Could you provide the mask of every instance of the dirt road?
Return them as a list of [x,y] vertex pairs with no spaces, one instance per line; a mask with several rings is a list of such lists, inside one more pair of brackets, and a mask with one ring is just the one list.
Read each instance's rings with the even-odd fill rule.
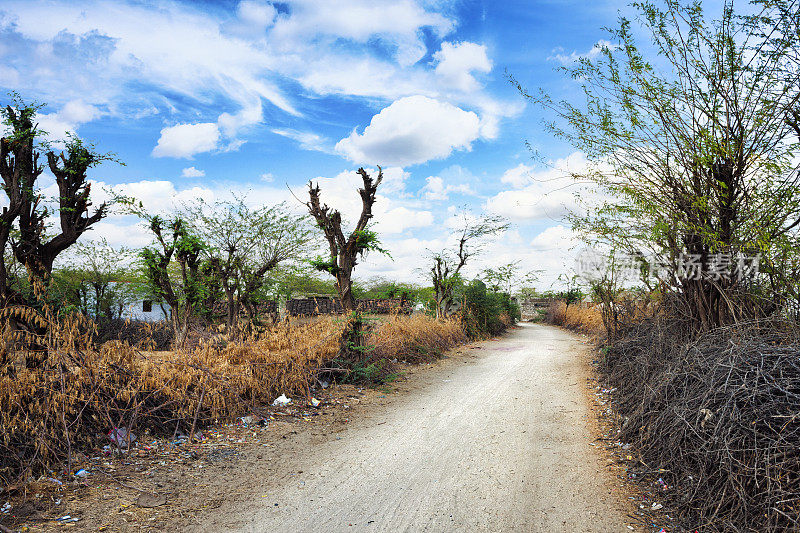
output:
[[204,531],[280,532],[380,531],[444,531],[627,532],[622,507],[596,448],[590,445],[592,417],[585,395],[586,370],[581,357],[587,347],[579,337],[552,327],[526,324],[498,341],[482,343],[470,362],[429,371],[426,385],[396,401],[362,423],[321,444],[302,451],[293,464],[296,473],[281,480],[265,480],[263,494],[256,500],[240,501],[220,509],[202,525]]

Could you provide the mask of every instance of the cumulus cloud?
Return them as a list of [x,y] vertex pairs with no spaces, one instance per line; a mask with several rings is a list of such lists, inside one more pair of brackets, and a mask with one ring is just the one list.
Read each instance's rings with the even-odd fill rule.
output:
[[487,55],[485,45],[468,42],[453,43],[443,42],[440,50],[434,54],[433,59],[436,64],[435,73],[443,80],[446,85],[464,92],[475,91],[479,86],[479,82],[473,77],[473,71],[488,73],[492,68],[492,63]]
[[207,152],[218,148],[220,140],[220,132],[216,123],[197,123],[195,124],[180,124],[162,129],[156,146],[151,153],[155,157],[192,158],[195,154]]
[[445,102],[418,95],[399,99],[373,117],[370,123],[360,135],[356,130],[336,144],[336,150],[352,161],[358,163],[366,162],[402,166],[418,164],[431,160],[447,158],[454,149],[470,150],[472,142],[480,137],[480,120],[474,112],[464,110]]
[[516,188],[520,188],[532,182],[531,174],[533,171],[533,167],[521,163],[517,166],[507,170],[504,173],[501,177],[501,182],[509,184]]
[[96,107],[79,100],[72,100],[64,104],[59,111],[51,113],[43,113],[37,115],[37,121],[39,126],[39,130],[46,132],[48,140],[56,142],[56,146],[63,145],[59,142],[66,138],[68,134],[75,134],[77,130],[82,124],[90,122],[101,116],[100,110]]
[[[458,24],[445,3],[422,0],[333,0],[288,0],[278,9],[266,0],[241,0],[230,14],[204,8],[205,4],[180,2],[153,3],[88,0],[80,4],[42,0],[7,0],[0,15],[0,77],[17,90],[55,104],[79,98],[89,105],[113,102],[103,113],[132,118],[162,114],[169,115],[172,123],[215,123],[224,141],[219,150],[238,147],[249,126],[262,123],[266,112],[278,110],[295,117],[302,116],[296,101],[306,97],[337,95],[375,99],[384,102],[420,95],[475,112],[480,117],[482,138],[496,138],[500,119],[513,115],[520,106],[499,101],[481,88],[476,75],[491,71],[492,65],[485,46],[479,43],[442,41],[452,34]],[[298,140],[303,148],[327,148],[309,136],[317,132],[299,132],[307,138]],[[49,118],[54,130],[62,130],[76,123],[59,116]],[[284,91],[288,81],[299,84],[308,94],[287,96]],[[69,71],[70,76],[52,76],[55,67]],[[421,61],[433,52],[432,62]],[[31,72],[31,63],[43,66]]]
[[443,201],[448,199],[450,194],[454,192],[463,195],[472,195],[476,194],[469,184],[462,183],[458,184],[445,184],[444,178],[437,176],[431,176],[426,179],[426,183],[421,192],[426,200],[437,201]]
[[549,227],[534,237],[530,244],[532,248],[538,251],[570,250],[579,245],[581,242],[580,238],[570,229],[560,224]]
[[187,177],[191,178],[200,177],[204,177],[206,174],[204,170],[198,169],[193,166],[182,169],[182,177]]
[[419,228],[431,226],[434,222],[434,217],[431,211],[423,210],[415,210],[400,206],[402,207],[386,209],[376,209],[375,217],[376,221],[375,226],[377,231],[381,234],[400,234],[411,228]]

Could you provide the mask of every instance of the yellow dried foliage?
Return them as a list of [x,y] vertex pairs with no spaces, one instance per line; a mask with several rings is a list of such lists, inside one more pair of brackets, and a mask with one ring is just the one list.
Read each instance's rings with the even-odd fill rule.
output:
[[554,324],[562,326],[591,335],[597,335],[603,332],[604,328],[601,308],[597,304],[587,303],[575,304],[568,306],[562,301],[553,302],[547,312],[548,320]]
[[390,360],[396,358],[414,362],[423,360],[440,355],[447,350],[455,346],[467,342],[467,338],[458,320],[436,320],[426,315],[420,314],[411,315],[393,315],[379,325],[367,340],[367,344],[374,347],[374,351],[371,355],[373,359],[385,358]]
[[[110,443],[106,435],[112,428],[120,427],[172,434],[178,428],[188,434],[196,414],[201,424],[237,416],[284,393],[301,397],[307,394],[317,372],[336,357],[345,322],[341,317],[323,317],[308,323],[282,322],[250,336],[237,335],[235,340],[219,335],[189,351],[152,352],[116,340],[97,346],[92,344],[93,323],[79,316],[55,319],[53,315],[25,308],[10,308],[0,311],[5,326],[0,345],[0,485],[7,485],[53,468],[63,468],[75,452]],[[433,358],[467,339],[457,322],[436,320],[422,315],[399,316],[381,321],[371,332],[366,343],[376,346],[369,359],[394,358],[416,361]],[[13,326],[13,318],[35,330],[23,333]]]
[[[78,316],[56,321],[29,309],[11,312],[27,314],[25,324],[41,325],[46,333],[21,333],[7,326],[3,338],[0,371],[0,485],[9,484],[26,475],[67,462],[76,449],[108,443],[103,436],[113,427],[137,428],[145,426],[157,431],[173,431],[179,422],[183,432],[188,432],[196,411],[202,423],[240,414],[256,403],[267,401],[280,394],[307,394],[309,384],[317,369],[336,354],[344,322],[330,318],[299,326],[280,323],[268,331],[237,342],[222,340],[202,344],[189,352],[145,352],[117,340],[94,347],[91,342],[92,324]],[[201,394],[204,402],[198,411]]]

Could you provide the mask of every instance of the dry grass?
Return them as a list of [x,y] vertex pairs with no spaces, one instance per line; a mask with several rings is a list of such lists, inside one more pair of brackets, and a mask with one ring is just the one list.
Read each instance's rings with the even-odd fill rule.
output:
[[[114,427],[130,428],[134,433],[146,427],[155,434],[189,433],[193,427],[239,415],[284,393],[295,397],[308,395],[311,382],[336,358],[345,321],[340,317],[327,317],[303,324],[282,322],[256,334],[234,340],[216,335],[191,350],[176,352],[154,352],[136,348],[118,340],[94,346],[92,324],[81,318],[58,319],[41,313],[35,319],[49,332],[36,338],[21,339],[19,333],[6,333],[0,344],[0,487],[53,469],[71,469],[71,459],[79,451],[110,443],[105,435]],[[467,339],[457,322],[440,322],[422,315],[407,316],[397,315],[377,325],[366,342],[375,346],[366,356],[370,361],[400,359],[415,361],[430,359]],[[38,345],[37,351],[22,352],[21,342]],[[37,312],[27,309],[15,312],[30,314]]]
[[551,304],[546,313],[546,321],[553,324],[566,327],[570,329],[591,335],[599,335],[604,331],[602,311],[598,304],[573,304],[568,306],[562,301],[558,301]]
[[440,356],[449,349],[467,341],[467,337],[457,320],[436,320],[422,314],[394,315],[379,325],[367,341],[368,345],[375,346],[370,356],[375,359],[402,359],[412,362],[419,362]]

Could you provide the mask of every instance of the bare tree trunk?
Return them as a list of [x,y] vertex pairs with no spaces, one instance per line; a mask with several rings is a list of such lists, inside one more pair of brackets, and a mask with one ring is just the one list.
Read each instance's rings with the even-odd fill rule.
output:
[[235,322],[238,317],[238,306],[235,297],[235,292],[225,284],[224,289],[226,294],[227,302],[227,319],[226,321],[227,327],[230,331],[234,326]]

